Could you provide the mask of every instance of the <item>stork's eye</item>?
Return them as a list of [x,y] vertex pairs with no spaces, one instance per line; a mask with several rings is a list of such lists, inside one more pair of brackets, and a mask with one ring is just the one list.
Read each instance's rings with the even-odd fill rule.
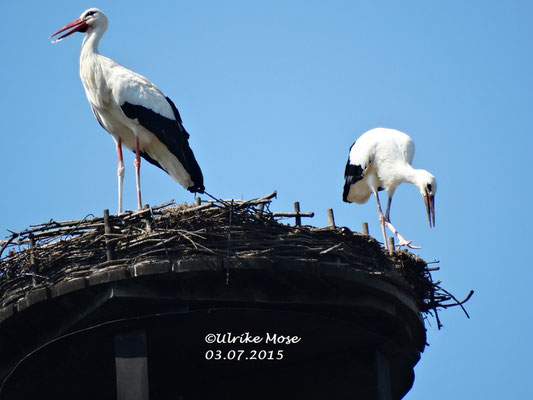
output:
[[86,17],[88,17],[93,15],[97,12],[95,11],[89,11],[88,13],[87,11]]
[[431,194],[432,190],[432,185],[431,184],[427,184],[427,188],[428,192],[430,192]]

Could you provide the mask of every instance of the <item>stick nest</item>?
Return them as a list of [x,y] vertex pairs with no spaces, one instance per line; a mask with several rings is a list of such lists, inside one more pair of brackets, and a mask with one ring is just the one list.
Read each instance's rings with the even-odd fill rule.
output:
[[291,213],[272,213],[268,207],[276,192],[262,198],[246,201],[239,200],[213,201],[195,205],[174,205],[170,202],[158,206],[107,218],[90,216],[81,220],[58,222],[52,220],[20,232],[14,232],[4,241],[0,241],[0,307],[4,307],[24,296],[34,281],[46,285],[51,285],[67,278],[85,276],[95,270],[112,266],[124,266],[154,258],[188,259],[202,255],[245,258],[264,257],[279,259],[301,259],[335,263],[341,266],[376,272],[383,278],[411,295],[424,315],[435,315],[439,329],[441,324],[436,310],[462,304],[472,295],[460,302],[431,278],[431,269],[424,260],[407,251],[396,251],[392,257],[372,237],[351,231],[347,228],[328,227],[292,226],[281,223],[280,219]]

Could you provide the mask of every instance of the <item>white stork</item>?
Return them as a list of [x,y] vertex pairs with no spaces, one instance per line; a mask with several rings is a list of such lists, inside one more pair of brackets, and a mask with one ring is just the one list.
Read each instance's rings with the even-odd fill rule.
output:
[[[377,128],[368,131],[358,138],[350,148],[348,161],[345,170],[345,181],[343,193],[343,202],[365,203],[373,192],[376,197],[379,219],[385,243],[385,248],[388,248],[385,224],[396,235],[399,241],[398,246],[406,246],[412,248],[421,248],[413,245],[402,236],[398,232],[390,222],[390,210],[392,198],[397,186],[403,182],[411,183],[418,188],[424,200],[430,227],[435,226],[435,219],[434,200],[437,188],[435,177],[427,171],[422,169],[414,169],[411,165],[415,150],[414,141],[406,134],[395,129]],[[377,192],[384,189],[388,192],[388,201],[385,216],[383,214]]]
[[135,161],[138,208],[142,208],[140,185],[140,156],[165,171],[175,180],[191,192],[204,193],[203,177],[201,170],[188,143],[189,135],[183,126],[179,112],[173,102],[155,85],[146,78],[108,58],[98,53],[98,45],[108,26],[108,20],[103,12],[94,7],[83,12],[80,17],[52,34],[50,38],[71,28],[72,29],[55,40],[54,43],[76,32],[85,33],[80,56],[80,76],[89,102],[96,118],[102,127],[110,133],[115,141],[118,159],[118,213],[122,213],[122,189],[124,173],[122,150],[122,144],[136,153]]

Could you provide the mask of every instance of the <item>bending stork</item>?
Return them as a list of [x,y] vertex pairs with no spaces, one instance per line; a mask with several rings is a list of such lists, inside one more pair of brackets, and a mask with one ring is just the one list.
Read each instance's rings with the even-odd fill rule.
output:
[[[426,170],[414,169],[411,165],[415,150],[414,143],[410,137],[404,133],[393,129],[377,128],[366,132],[351,146],[345,172],[345,181],[343,193],[343,201],[361,204],[366,202],[373,192],[376,197],[379,219],[384,239],[385,248],[388,248],[385,225],[398,237],[400,247],[404,245],[411,248],[419,248],[399,234],[395,227],[390,223],[390,210],[392,198],[397,186],[403,182],[411,183],[418,188],[424,200],[430,227],[435,226],[434,198],[437,188],[435,177]],[[379,199],[378,192],[384,189],[388,192],[387,212],[383,215]]]
[[75,32],[85,33],[80,56],[80,75],[89,102],[96,118],[102,127],[110,133],[115,141],[118,159],[118,213],[122,213],[122,190],[124,174],[124,167],[122,153],[122,144],[136,153],[135,161],[138,209],[142,207],[140,184],[140,157],[162,169],[190,192],[204,193],[203,177],[201,170],[188,143],[189,135],[183,126],[179,112],[173,102],[155,85],[146,78],[106,57],[98,53],[98,44],[108,26],[108,20],[103,12],[94,7],[83,12],[80,17],[51,35],[51,37],[72,28],[53,42],[59,41]]

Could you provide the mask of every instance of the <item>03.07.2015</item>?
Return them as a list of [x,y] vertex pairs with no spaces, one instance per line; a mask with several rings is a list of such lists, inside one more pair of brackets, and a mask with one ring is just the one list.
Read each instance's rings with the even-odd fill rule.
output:
[[205,354],[205,360],[215,360],[230,361],[234,360],[238,361],[247,360],[245,361],[262,360],[282,360],[284,356],[283,350],[244,350],[241,349],[237,350],[207,350]]

